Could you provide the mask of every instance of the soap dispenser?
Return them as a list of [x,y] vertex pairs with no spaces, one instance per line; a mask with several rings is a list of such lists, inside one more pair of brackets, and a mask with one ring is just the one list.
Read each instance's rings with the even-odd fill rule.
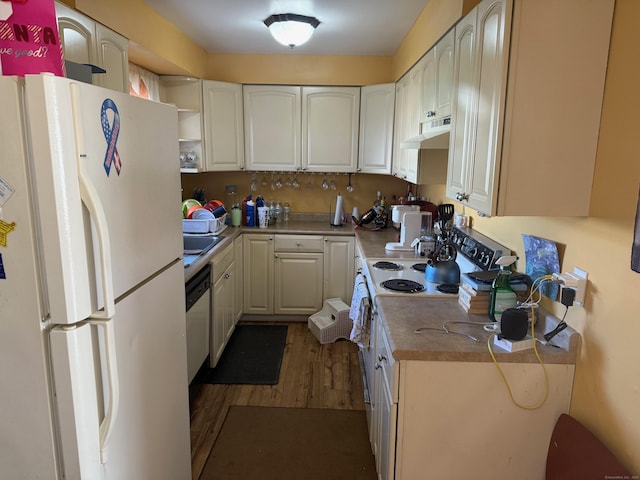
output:
[[511,273],[510,266],[517,260],[517,256],[504,256],[499,258],[495,263],[501,267],[493,282],[490,294],[489,311],[489,318],[493,321],[500,322],[503,312],[508,309],[516,307],[517,303],[517,297],[515,291],[510,287]]

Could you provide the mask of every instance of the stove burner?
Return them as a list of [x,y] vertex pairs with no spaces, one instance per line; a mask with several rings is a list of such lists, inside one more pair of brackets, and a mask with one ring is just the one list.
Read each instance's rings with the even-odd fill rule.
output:
[[459,290],[459,286],[455,284],[440,284],[435,288],[439,291],[444,293],[453,294],[458,294]]
[[425,272],[428,265],[427,263],[415,263],[417,264],[413,264],[411,268],[417,271],[424,272]]
[[398,271],[403,269],[402,265],[395,263],[387,261],[380,261],[373,264],[373,268],[377,268],[383,270],[394,271]]
[[424,290],[424,286],[419,283],[410,280],[398,279],[389,279],[391,280],[382,281],[380,285],[390,290],[405,293],[416,293],[420,292]]

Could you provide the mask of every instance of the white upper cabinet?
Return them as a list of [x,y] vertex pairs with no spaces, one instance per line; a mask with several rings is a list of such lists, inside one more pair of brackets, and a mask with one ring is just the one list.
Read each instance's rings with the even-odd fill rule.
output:
[[247,170],[284,171],[291,171],[298,170],[301,165],[301,92],[300,87],[292,86],[277,86],[245,85],[243,89],[244,105],[244,128],[246,163]]
[[176,161],[180,166],[182,173],[196,173],[206,171],[205,148],[203,135],[202,104],[202,80],[193,77],[179,76],[160,76],[160,97],[163,102],[175,105],[178,111],[178,129],[180,156]]
[[233,83],[205,80],[202,84],[203,95],[204,133],[206,152],[205,158],[207,171],[235,171],[244,169],[243,103],[242,85]]
[[55,5],[61,43],[62,43],[65,60],[81,64],[90,64],[106,69],[106,74],[93,74],[93,83],[111,89],[128,93],[129,89],[128,70],[128,39],[96,22],[77,11],[57,1]]
[[[446,190],[446,196],[488,215],[551,216],[587,216],[589,210],[614,4],[613,0],[586,2],[582,0],[535,0],[483,0],[456,27],[452,132]],[[544,34],[540,33],[540,25],[544,25]]]
[[396,104],[394,128],[394,152],[392,168],[393,175],[414,184],[418,182],[419,174],[419,151],[415,149],[408,149],[400,148],[400,143],[418,135],[420,131],[420,122],[422,102],[422,84],[425,71],[429,69],[430,65],[427,58],[423,57],[411,70],[396,83]]
[[302,87],[302,170],[313,172],[355,172],[357,167],[358,151],[358,140],[360,97],[360,87]]
[[393,125],[395,102],[395,83],[379,84],[361,87],[360,124],[359,143],[358,172],[380,174],[390,174],[393,143]]
[[434,49],[435,62],[436,66],[435,103],[435,119],[451,115],[451,106],[453,91],[453,76],[455,56],[454,39],[455,32],[452,28],[436,45]]
[[243,88],[246,166],[248,170],[281,171],[355,172],[357,167],[360,87],[311,87],[248,85]]

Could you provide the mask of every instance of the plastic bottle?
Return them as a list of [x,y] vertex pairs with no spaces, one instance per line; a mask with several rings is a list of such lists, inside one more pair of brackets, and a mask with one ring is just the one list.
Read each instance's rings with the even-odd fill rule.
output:
[[256,214],[255,205],[254,201],[250,199],[246,203],[246,226],[249,227],[253,227],[256,225],[255,222]]
[[517,298],[516,294],[510,285],[511,275],[510,265],[517,260],[517,256],[504,256],[499,258],[495,263],[501,267],[493,282],[490,294],[489,311],[489,317],[492,321],[499,322],[503,313],[506,309],[516,307],[517,303]]

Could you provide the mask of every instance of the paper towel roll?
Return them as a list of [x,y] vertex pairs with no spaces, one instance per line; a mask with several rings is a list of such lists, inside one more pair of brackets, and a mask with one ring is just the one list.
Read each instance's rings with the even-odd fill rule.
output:
[[335,215],[333,223],[333,225],[342,225],[343,209],[343,202],[342,195],[338,194],[336,202]]

